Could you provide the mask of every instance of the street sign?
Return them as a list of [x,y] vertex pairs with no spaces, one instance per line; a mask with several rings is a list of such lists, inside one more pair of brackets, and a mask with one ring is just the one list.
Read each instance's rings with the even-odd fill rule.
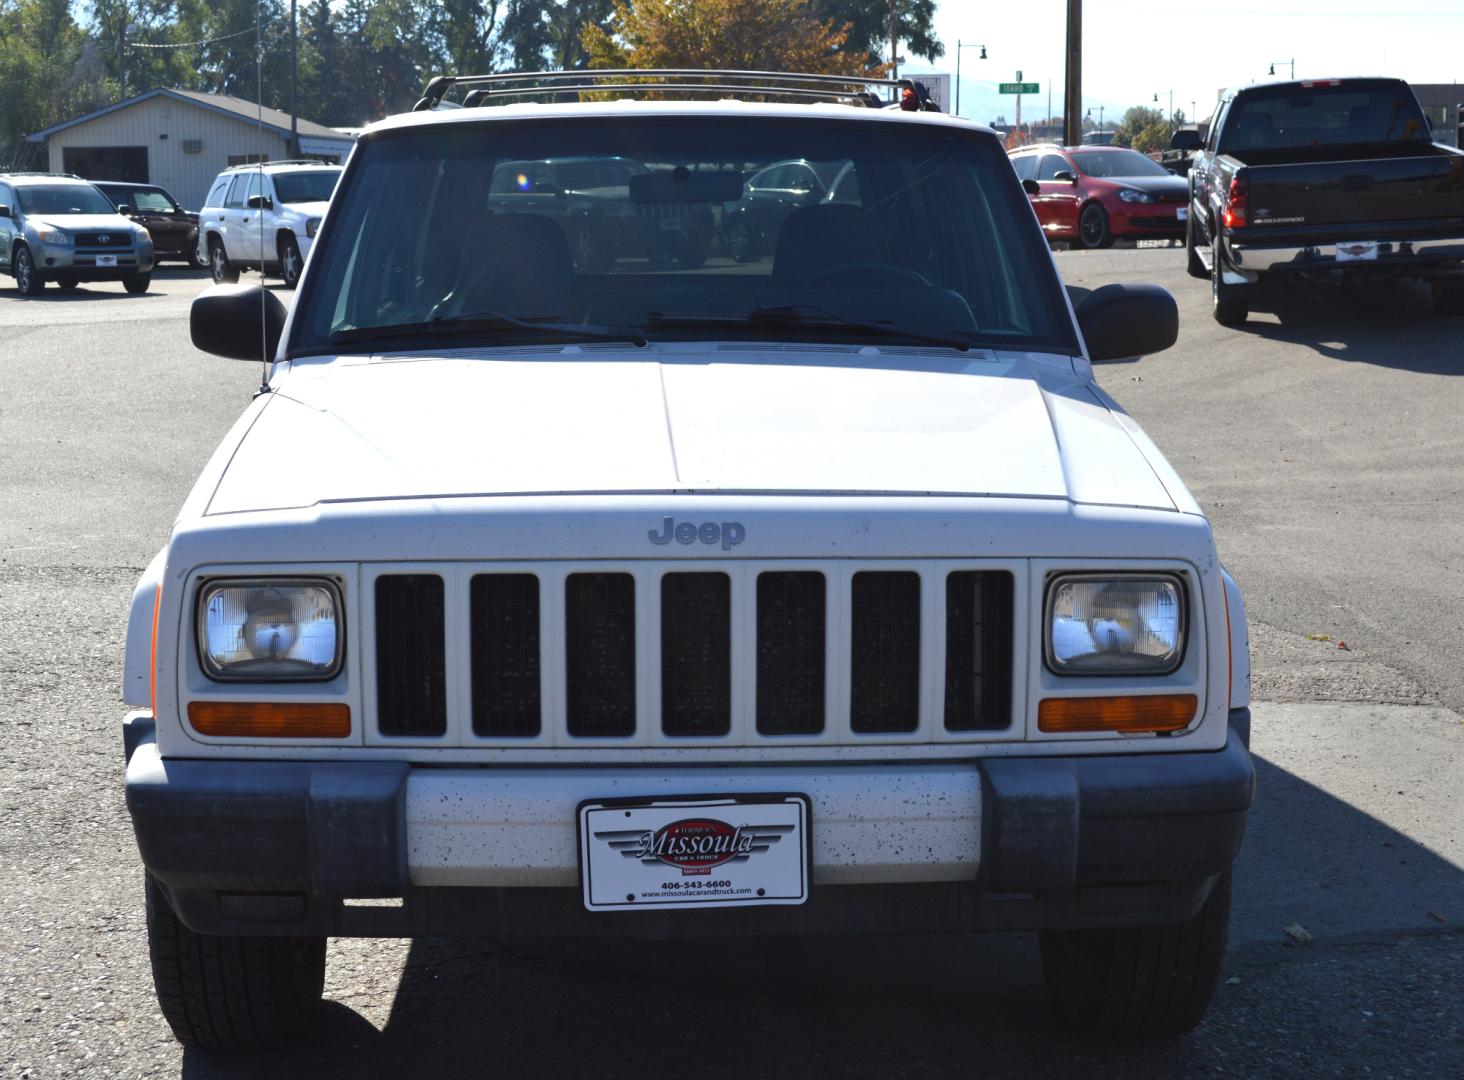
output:
[[1025,94],[1038,94],[1040,84],[1036,82],[1014,82],[1010,83],[999,83],[999,93],[1016,95]]

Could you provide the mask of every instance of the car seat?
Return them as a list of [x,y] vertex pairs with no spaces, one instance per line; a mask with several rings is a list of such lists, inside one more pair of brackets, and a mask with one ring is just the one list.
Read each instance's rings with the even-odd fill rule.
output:
[[479,221],[467,231],[459,255],[457,284],[450,299],[442,305],[444,315],[459,315],[492,310],[517,318],[544,318],[556,321],[580,321],[583,317],[587,302],[576,277],[570,248],[562,227],[548,216],[532,214],[495,214]]

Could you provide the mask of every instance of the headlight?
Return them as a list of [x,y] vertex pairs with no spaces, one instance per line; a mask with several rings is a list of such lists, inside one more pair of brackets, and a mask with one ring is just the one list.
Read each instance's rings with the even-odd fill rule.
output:
[[1049,586],[1046,609],[1046,652],[1049,669],[1060,675],[1118,675],[1165,674],[1178,667],[1183,657],[1186,635],[1184,592],[1178,578],[1134,575],[1072,575],[1055,578]]
[[37,237],[42,242],[57,246],[71,246],[72,242],[70,235],[58,229],[37,229]]
[[1134,189],[1120,189],[1119,196],[1122,201],[1130,203],[1154,203],[1155,197],[1151,194]]
[[306,234],[308,238],[314,238],[321,223],[321,219],[317,218],[309,218],[306,223]]
[[339,594],[334,585],[323,580],[280,579],[222,581],[206,585],[200,592],[198,612],[198,647],[204,671],[215,680],[273,681],[326,680],[336,675],[342,664],[343,632]]

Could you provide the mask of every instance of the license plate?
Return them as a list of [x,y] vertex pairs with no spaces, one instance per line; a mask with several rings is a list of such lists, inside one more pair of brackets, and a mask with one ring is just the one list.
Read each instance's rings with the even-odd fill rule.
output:
[[1188,207],[1178,207],[1176,210],[1176,219],[1182,221],[1186,221],[1188,216]]
[[115,267],[117,264],[117,257],[114,255],[98,255],[96,258],[96,266],[101,267]]
[[1378,254],[1378,246],[1376,242],[1354,242],[1352,243],[1338,244],[1336,251],[1336,262],[1377,260]]
[[806,796],[783,794],[656,799],[623,799],[585,802],[577,809],[581,876],[585,908],[595,911],[803,904],[809,891],[810,803]]

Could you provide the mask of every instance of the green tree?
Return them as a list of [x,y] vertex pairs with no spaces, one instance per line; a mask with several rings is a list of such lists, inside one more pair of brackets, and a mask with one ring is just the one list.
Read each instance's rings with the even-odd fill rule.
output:
[[[1164,115],[1160,110],[1143,106],[1133,106],[1126,111],[1114,136],[1112,144],[1127,147],[1133,146],[1136,139],[1143,130],[1156,123],[1164,124]],[[1166,131],[1165,140],[1167,144],[1168,135]]]
[[[887,62],[889,43],[889,0],[814,0],[812,7],[819,17],[847,28],[845,48],[852,52],[863,52],[868,55],[867,66],[872,67]],[[908,55],[919,56],[932,61],[944,55],[944,46],[935,35],[933,21],[936,8],[936,0],[898,0],[896,12],[898,35]]]

